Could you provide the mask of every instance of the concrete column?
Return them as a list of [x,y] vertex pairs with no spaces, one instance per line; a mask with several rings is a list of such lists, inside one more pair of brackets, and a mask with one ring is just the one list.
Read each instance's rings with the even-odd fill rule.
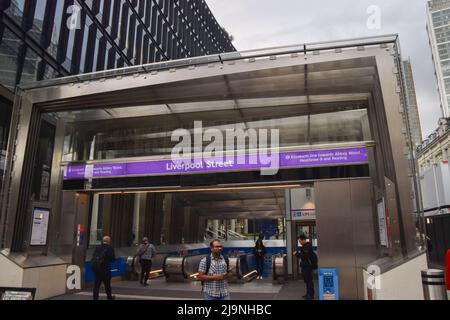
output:
[[132,232],[134,235],[133,244],[139,243],[140,237],[139,231],[140,213],[140,200],[142,195],[138,193],[136,193],[134,199],[134,206],[133,215]]
[[295,280],[297,277],[297,272],[298,268],[296,258],[295,260],[292,254],[294,247],[294,243],[296,240],[296,236],[291,233],[295,232],[295,222],[293,223],[291,219],[291,193],[290,189],[285,189],[285,204],[286,212],[285,210],[286,224],[286,235],[287,257],[287,264],[288,274],[293,276]]
[[182,243],[192,242],[192,236],[191,236],[193,229],[192,231],[191,224],[191,212],[190,207],[185,207],[183,212],[184,216],[183,232],[181,240]]
[[229,228],[228,219],[225,219],[224,222],[225,228],[224,232],[225,230],[225,241],[228,241],[228,232]]
[[207,219],[204,217],[198,216],[197,220],[198,228],[198,232],[195,234],[194,235],[195,240],[198,241],[202,242],[204,241],[205,233],[205,225],[208,224],[208,226],[211,222],[211,220],[205,221]]
[[218,236],[219,224],[219,220],[217,219],[215,219],[211,222],[213,222],[212,225],[212,230],[216,237],[217,234]]
[[236,219],[230,219],[230,230],[236,232]]
[[146,214],[147,206],[147,198],[148,194],[141,194],[140,198],[139,199],[139,206],[138,217],[137,226],[136,241],[139,243],[142,239],[145,235],[146,237],[145,225],[147,222],[149,218]]
[[111,209],[112,195],[110,194],[104,194],[106,195],[102,195],[103,199],[103,222],[102,226],[103,230],[102,232],[102,236],[110,234],[111,228]]
[[92,215],[91,220],[90,235],[89,244],[92,245],[100,244],[101,243],[97,238],[98,218],[99,194],[94,194],[92,200],[93,198],[92,209]]
[[161,243],[164,244],[170,243],[171,238],[170,231],[172,212],[172,199],[173,195],[171,194],[166,194],[164,198],[164,209],[162,227],[163,225],[161,237],[162,239]]
[[248,233],[248,219],[244,219],[244,224],[243,233],[246,234]]

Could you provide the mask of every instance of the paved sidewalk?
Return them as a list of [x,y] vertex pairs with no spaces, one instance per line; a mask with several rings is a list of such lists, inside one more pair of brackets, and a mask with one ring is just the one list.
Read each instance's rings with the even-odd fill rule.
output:
[[[201,290],[201,283],[196,281],[194,282],[176,283],[166,282],[165,278],[161,277],[149,281],[149,286],[145,287],[141,286],[138,281],[124,281],[112,283],[112,290],[117,300],[202,300],[200,292]],[[296,281],[289,281],[284,284],[272,284],[271,278],[262,280],[254,280],[244,284],[229,283],[229,288],[231,300],[303,300],[302,296],[306,291],[306,286],[302,280]],[[87,289],[80,292],[58,296],[50,300],[92,300],[92,289]],[[107,299],[102,286],[100,293],[100,299]],[[318,294],[317,282],[315,286],[317,300]]]

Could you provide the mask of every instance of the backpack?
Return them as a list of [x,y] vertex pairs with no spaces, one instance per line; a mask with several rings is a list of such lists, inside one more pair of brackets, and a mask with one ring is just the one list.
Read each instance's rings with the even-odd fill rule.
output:
[[313,270],[318,269],[318,258],[315,252],[313,251],[311,251],[310,259],[311,265]]
[[[208,255],[206,257],[206,268],[205,275],[208,275],[210,269],[211,263],[211,257],[212,256]],[[229,269],[229,260],[228,256],[223,256],[225,260],[227,267],[227,273]],[[204,281],[201,281],[202,287],[202,292],[203,290]]]
[[95,249],[94,254],[91,260],[91,268],[93,272],[93,273],[98,274],[103,272],[104,271],[106,254],[106,249],[102,249],[104,250],[96,250]]

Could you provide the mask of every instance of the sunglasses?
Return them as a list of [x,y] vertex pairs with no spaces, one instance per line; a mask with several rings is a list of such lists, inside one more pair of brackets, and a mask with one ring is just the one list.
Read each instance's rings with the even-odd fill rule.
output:
[[224,246],[214,246],[214,248],[222,248]]

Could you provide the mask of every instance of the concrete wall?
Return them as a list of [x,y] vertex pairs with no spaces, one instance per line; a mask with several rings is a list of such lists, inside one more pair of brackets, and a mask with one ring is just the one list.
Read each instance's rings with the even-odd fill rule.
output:
[[7,287],[21,287],[23,278],[23,269],[0,253],[0,286]]
[[[426,254],[423,254],[399,266],[384,273],[382,273],[380,277],[379,288],[373,290],[372,292],[373,300],[424,300],[421,276],[421,270],[424,270],[428,268]],[[363,271],[364,283],[366,283],[370,275],[364,269]],[[365,299],[368,299],[367,288],[365,291]]]
[[35,300],[45,299],[66,293],[66,265],[62,265],[28,268],[23,268],[18,265],[0,253],[0,287],[15,287],[36,288]]
[[58,266],[53,266],[30,268],[23,270],[23,287],[37,288],[36,293],[35,299],[37,300],[44,299],[64,294],[66,293],[66,265],[56,265]]

